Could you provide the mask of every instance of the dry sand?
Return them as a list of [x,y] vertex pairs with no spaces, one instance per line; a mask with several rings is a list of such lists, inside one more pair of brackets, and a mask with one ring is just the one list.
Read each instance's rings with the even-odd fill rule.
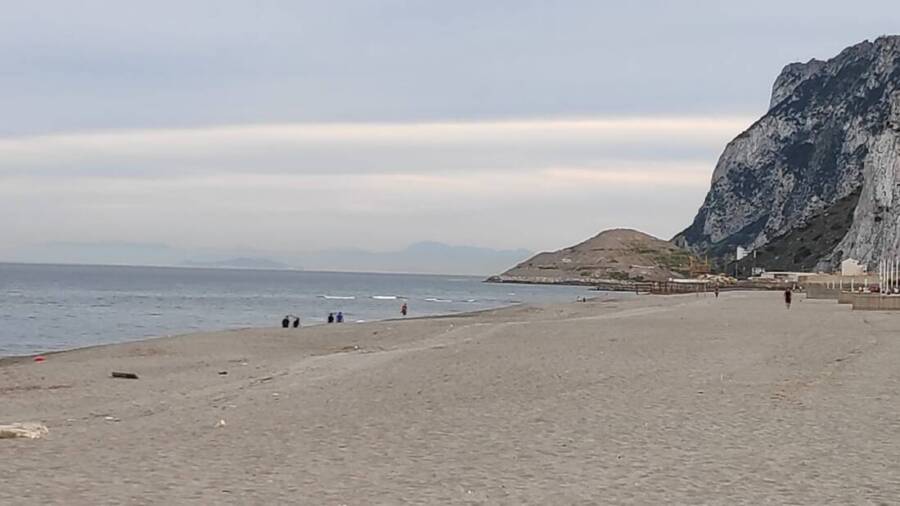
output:
[[[706,504],[880,504],[900,501],[900,342],[898,313],[853,312],[832,302],[798,300],[788,312],[777,293],[731,292],[720,296],[639,297],[629,300],[501,310],[471,316],[299,329],[264,329],[192,335],[51,354],[44,363],[7,360],[0,368],[0,423],[44,422],[51,432],[40,440],[0,440],[0,504]],[[111,371],[137,372],[139,380],[110,379]]]

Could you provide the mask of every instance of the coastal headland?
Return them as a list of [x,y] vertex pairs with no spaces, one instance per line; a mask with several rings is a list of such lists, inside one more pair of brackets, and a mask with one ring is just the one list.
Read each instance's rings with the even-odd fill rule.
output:
[[[0,440],[0,504],[404,504],[793,503],[890,503],[900,496],[900,423],[896,415],[900,354],[896,312],[855,312],[832,301],[799,300],[787,311],[778,292],[734,292],[719,295],[648,296],[537,307],[522,306],[470,315],[292,329],[258,329],[199,334],[53,353],[40,363],[23,358],[0,361],[0,423],[39,422],[50,428],[44,438]],[[134,373],[139,379],[113,379],[113,371]]]

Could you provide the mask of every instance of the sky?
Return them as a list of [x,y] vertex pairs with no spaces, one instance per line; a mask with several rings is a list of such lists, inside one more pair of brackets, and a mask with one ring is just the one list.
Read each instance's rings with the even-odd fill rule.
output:
[[16,257],[17,251],[49,241],[161,243],[179,248],[248,249],[288,253],[351,247],[387,252],[423,240],[501,249],[555,250],[585,239],[608,227],[633,227],[667,239],[690,223],[706,192],[715,163],[725,144],[765,112],[773,80],[786,63],[833,56],[846,46],[899,30],[900,12],[893,1],[630,1],[291,1],[2,1],[0,40],[0,259]]

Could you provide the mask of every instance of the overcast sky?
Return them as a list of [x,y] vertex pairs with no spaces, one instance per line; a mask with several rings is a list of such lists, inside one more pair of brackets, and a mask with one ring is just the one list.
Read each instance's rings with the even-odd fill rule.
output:
[[847,45],[899,30],[900,10],[895,1],[525,1],[167,1],[4,1],[0,22],[0,256],[45,241],[119,241],[163,243],[182,248],[253,248],[283,252],[352,247],[389,251],[423,239],[496,248],[558,249],[611,227],[628,225],[667,238],[689,224],[705,193],[716,160],[726,143],[765,111],[773,79],[787,62],[831,57]]

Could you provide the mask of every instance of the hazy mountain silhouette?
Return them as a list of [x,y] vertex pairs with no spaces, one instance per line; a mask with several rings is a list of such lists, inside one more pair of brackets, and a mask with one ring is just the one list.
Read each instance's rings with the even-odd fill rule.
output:
[[531,256],[531,252],[525,249],[503,250],[469,246],[457,246],[431,241],[416,242],[401,251],[378,252],[361,249],[337,249],[311,252],[283,253],[245,249],[225,250],[184,249],[153,243],[103,242],[53,242],[15,251],[2,260],[41,263],[59,263],[178,266],[265,269],[296,269],[317,270],[485,275],[500,271]]
[[413,244],[402,250],[390,252],[374,252],[356,249],[322,251],[300,255],[298,259],[305,268],[312,270],[330,270],[427,273],[465,274],[479,275],[498,271],[523,260],[531,255],[530,251],[524,249],[504,250],[467,246],[455,246],[433,241],[425,241]]

